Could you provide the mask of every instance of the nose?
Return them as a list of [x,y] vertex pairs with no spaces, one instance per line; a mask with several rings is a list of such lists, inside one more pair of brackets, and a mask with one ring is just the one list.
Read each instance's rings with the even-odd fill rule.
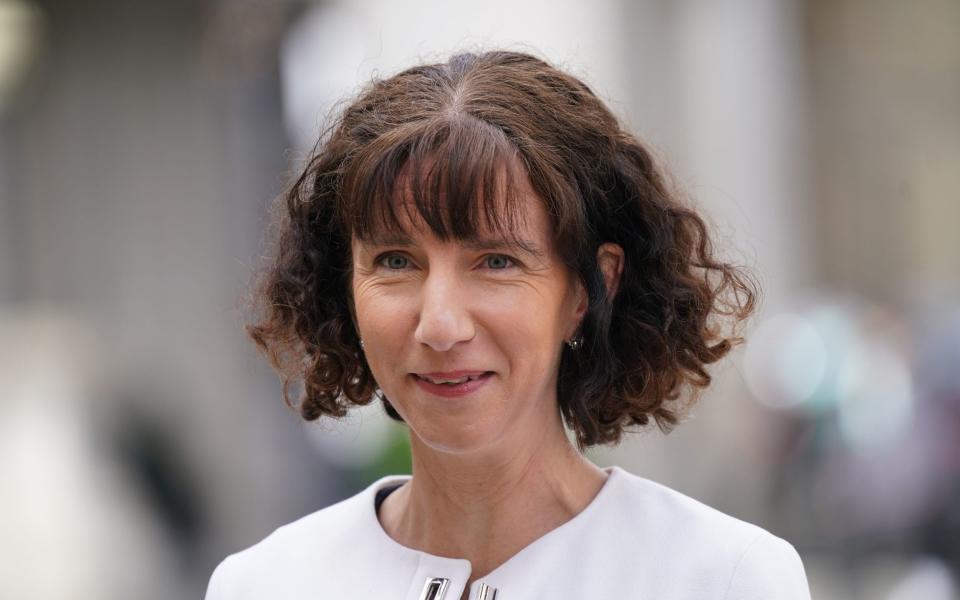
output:
[[415,341],[430,346],[434,351],[447,352],[458,343],[468,341],[475,336],[475,326],[466,301],[466,290],[453,274],[437,271],[429,274],[422,289],[419,320],[415,333]]

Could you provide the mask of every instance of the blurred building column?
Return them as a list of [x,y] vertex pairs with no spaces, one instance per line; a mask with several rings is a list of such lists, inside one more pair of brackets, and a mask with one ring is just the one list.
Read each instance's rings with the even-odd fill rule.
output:
[[[625,30],[632,101],[631,120],[655,150],[680,191],[712,221],[716,247],[725,258],[753,268],[760,279],[763,301],[753,323],[780,309],[799,291],[814,283],[808,192],[806,93],[802,21],[797,2],[686,0],[682,2],[624,1],[621,30]],[[741,376],[742,351],[738,351],[712,371],[716,378],[689,420],[665,438],[654,431],[633,439],[613,453],[618,461],[741,517],[767,524],[771,516],[765,503],[770,471],[776,467],[771,449],[778,444],[779,416],[756,405]]]
[[14,204],[11,199],[14,192],[8,145],[10,136],[6,131],[10,124],[0,113],[0,306],[12,303],[16,298],[15,288],[17,279],[16,270],[16,254],[17,246],[12,239],[16,234],[14,210]]
[[[287,142],[281,125],[276,46],[286,10],[284,2],[105,1],[42,0],[48,31],[34,95],[12,115],[14,138],[3,145],[16,167],[16,194],[1,203],[17,215],[15,247],[19,297],[41,320],[45,314],[81,323],[96,343],[82,348],[104,366],[90,394],[92,429],[115,461],[125,482],[143,496],[188,589],[199,594],[217,560],[266,536],[272,529],[339,496],[339,485],[302,436],[300,419],[282,404],[277,379],[244,336],[242,308],[248,280],[261,250],[267,204],[282,186]],[[83,518],[88,496],[78,496],[77,518]],[[155,597],[183,597],[160,589]]]
[[15,124],[12,114],[17,105],[25,101],[25,88],[32,72],[36,67],[43,30],[42,14],[34,3],[28,0],[0,0],[0,306],[22,299],[20,288],[21,281],[17,240],[20,233],[16,205],[14,200],[16,181],[15,153],[12,147],[13,131]]
[[766,303],[771,310],[790,300],[799,287],[815,283],[809,194],[807,86],[801,6],[793,1],[740,0],[722,3],[703,0],[683,2],[679,28],[682,119],[685,124],[683,155],[689,157],[688,172],[692,179],[691,192],[734,236],[728,241],[757,265]]
[[817,0],[806,3],[815,114],[816,199],[817,229],[823,234],[818,265],[826,283],[902,309],[919,311],[942,310],[960,298],[960,152],[960,4],[954,0],[921,0],[905,3],[889,0]]

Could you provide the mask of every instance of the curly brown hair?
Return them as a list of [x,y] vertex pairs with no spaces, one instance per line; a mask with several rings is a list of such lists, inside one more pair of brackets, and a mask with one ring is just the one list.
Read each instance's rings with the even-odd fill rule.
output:
[[[376,383],[359,345],[351,285],[351,241],[402,230],[395,212],[397,182],[402,178],[420,216],[439,239],[475,240],[483,225],[509,236],[519,206],[509,181],[525,176],[550,215],[557,254],[588,291],[589,306],[581,325],[582,348],[562,350],[557,392],[559,408],[580,449],[599,444],[616,444],[631,425],[647,426],[651,419],[666,433],[712,378],[706,369],[743,340],[734,333],[753,310],[759,292],[749,271],[716,258],[704,219],[671,193],[648,150],[622,126],[601,100],[580,80],[531,55],[514,52],[459,53],[443,63],[417,66],[373,83],[345,108],[324,133],[301,174],[275,205],[278,236],[253,294],[258,316],[246,329],[281,374],[284,401],[309,421],[324,415],[342,418],[351,406],[367,404],[378,396],[391,418],[402,420]],[[603,242],[614,242],[624,249],[624,269],[617,293],[610,299],[596,253]],[[500,189],[498,175],[509,172],[507,194],[483,193]],[[291,402],[290,383],[302,384],[297,404]],[[680,401],[689,387],[689,403]]]

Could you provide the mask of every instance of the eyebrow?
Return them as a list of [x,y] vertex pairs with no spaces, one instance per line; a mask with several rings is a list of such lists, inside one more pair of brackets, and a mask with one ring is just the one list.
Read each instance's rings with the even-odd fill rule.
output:
[[[461,242],[467,249],[478,251],[483,250],[518,249],[536,258],[543,259],[546,255],[533,241],[525,239],[518,239],[513,242],[498,239],[483,238],[465,240]],[[405,235],[390,234],[373,237],[369,243],[380,246],[403,246],[408,247],[414,245],[413,240]]]

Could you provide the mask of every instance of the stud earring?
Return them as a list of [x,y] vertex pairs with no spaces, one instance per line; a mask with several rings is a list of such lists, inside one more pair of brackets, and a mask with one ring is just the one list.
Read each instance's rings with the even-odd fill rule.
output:
[[576,336],[566,341],[567,345],[574,351],[578,350],[583,344],[583,336]]
[[361,338],[359,341],[359,343],[362,349],[364,346],[364,342]]

